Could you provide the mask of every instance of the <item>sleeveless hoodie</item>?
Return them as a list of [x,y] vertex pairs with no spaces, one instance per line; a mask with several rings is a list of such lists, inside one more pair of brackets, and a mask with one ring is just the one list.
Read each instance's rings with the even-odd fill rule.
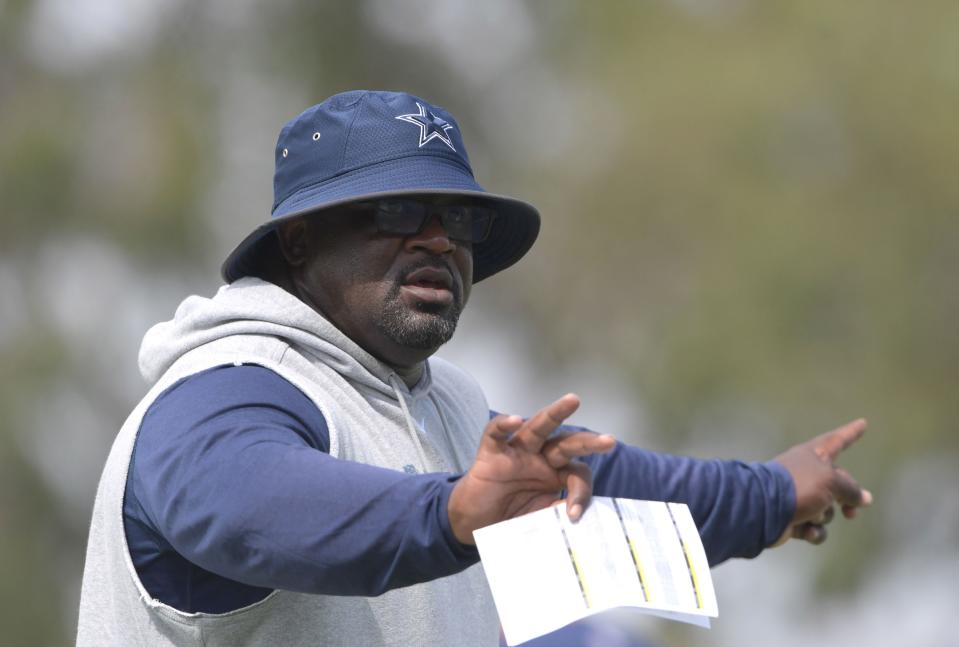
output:
[[140,351],[140,371],[153,386],[127,419],[113,444],[98,487],[90,529],[82,587],[77,645],[248,647],[355,645],[365,646],[498,645],[499,622],[479,563],[456,575],[390,591],[374,598],[308,594],[277,590],[260,602],[225,614],[185,613],[151,598],[138,578],[127,547],[122,515],[125,484],[134,444],[143,416],[155,398],[179,379],[212,367],[230,364],[255,364],[273,370],[309,396],[328,423],[332,457],[395,469],[413,466],[419,473],[464,471],[472,462],[489,410],[481,389],[469,376],[448,363],[433,357],[427,362],[422,379],[411,391],[389,367],[372,357],[313,310],[281,288],[255,278],[245,278],[222,287],[212,299],[190,296],[180,305],[173,320],[158,324],[147,333]]

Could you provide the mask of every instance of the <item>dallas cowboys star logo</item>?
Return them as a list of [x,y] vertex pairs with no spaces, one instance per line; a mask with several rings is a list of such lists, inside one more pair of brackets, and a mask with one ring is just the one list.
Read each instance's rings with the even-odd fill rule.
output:
[[419,147],[422,147],[434,138],[439,140],[446,144],[449,148],[455,152],[455,149],[447,132],[453,128],[451,124],[427,109],[417,101],[416,103],[420,112],[396,116],[395,118],[418,126],[420,130],[419,137]]

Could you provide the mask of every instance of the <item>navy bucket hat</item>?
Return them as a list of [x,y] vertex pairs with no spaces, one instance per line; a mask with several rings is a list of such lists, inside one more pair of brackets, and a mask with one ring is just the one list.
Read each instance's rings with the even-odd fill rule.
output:
[[403,92],[354,91],[338,94],[309,109],[286,124],[280,132],[275,153],[274,200],[271,220],[257,228],[232,251],[220,270],[227,283],[256,272],[261,256],[275,248],[275,228],[285,221],[357,201],[405,195],[418,196],[425,200],[460,197],[494,209],[496,213],[487,239],[473,245],[474,284],[516,263],[530,248],[538,235],[540,219],[536,208],[522,201],[486,192],[474,179],[460,130],[454,118],[442,108]]

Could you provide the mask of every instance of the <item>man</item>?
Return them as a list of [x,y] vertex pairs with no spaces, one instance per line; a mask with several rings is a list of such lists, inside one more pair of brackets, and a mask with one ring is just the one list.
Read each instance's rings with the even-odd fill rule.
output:
[[97,494],[84,573],[78,636],[79,645],[496,645],[499,626],[472,541],[472,530],[562,501],[572,518],[579,518],[592,493],[688,502],[713,564],[733,556],[751,556],[791,535],[819,543],[836,502],[850,518],[871,497],[832,461],[864,431],[859,420],[788,451],[769,464],[696,460],[647,452],[562,423],[579,406],[576,395],[565,395],[528,419],[494,415],[471,377],[431,355],[450,338],[474,284],[516,262],[531,246],[540,228],[537,210],[521,201],[487,193],[474,181],[457,124],[446,111],[405,93],[347,92],[309,109],[282,128],[277,146],[273,219],[245,238],[222,266],[227,284],[211,299],[188,297],[171,320],[149,330],[140,353],[141,371],[154,385],[125,423],[110,453]]

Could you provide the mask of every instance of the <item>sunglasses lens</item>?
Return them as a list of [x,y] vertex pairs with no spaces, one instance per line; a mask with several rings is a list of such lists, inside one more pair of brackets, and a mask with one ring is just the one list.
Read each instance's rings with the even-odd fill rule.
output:
[[475,207],[471,209],[472,213],[471,232],[471,242],[476,243],[484,241],[488,235],[496,213],[491,209],[480,207]]
[[472,216],[471,211],[468,207],[455,206],[451,206],[441,210],[442,222],[449,236],[454,239],[472,242]]
[[378,230],[383,233],[404,236],[419,233],[424,227],[428,218],[435,214],[439,215],[443,226],[451,239],[473,243],[484,241],[488,235],[495,212],[487,208],[471,206],[456,206],[433,207],[420,202],[409,200],[380,200],[373,205],[375,222]]
[[401,200],[383,200],[376,203],[375,220],[378,230],[384,233],[404,235],[414,234],[421,230],[426,214],[425,205],[413,201]]

